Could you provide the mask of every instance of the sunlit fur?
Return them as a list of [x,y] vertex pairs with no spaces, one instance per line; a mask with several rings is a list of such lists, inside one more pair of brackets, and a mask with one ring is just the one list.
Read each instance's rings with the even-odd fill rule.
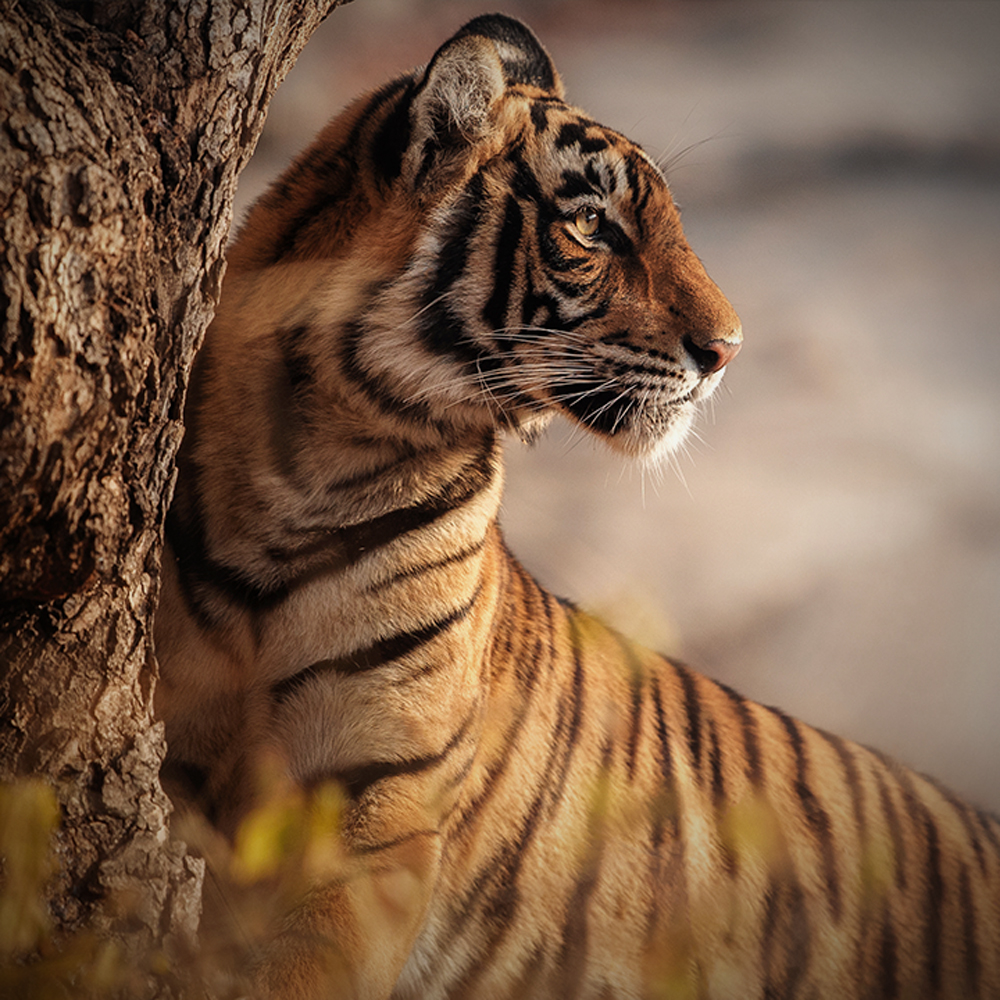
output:
[[[568,105],[547,55],[524,26],[495,14],[469,23],[422,69],[364,97],[335,119],[252,210],[231,251],[223,296],[192,381],[157,617],[158,709],[167,726],[172,771],[200,775],[199,802],[230,835],[251,807],[260,763],[279,760],[286,779],[308,792],[334,779],[345,789],[348,870],[317,882],[264,949],[255,973],[258,992],[269,997],[528,998],[1000,997],[1000,825],[932,783],[857,745],[811,728],[634,644],[538,586],[505,548],[497,523],[502,483],[501,432],[531,438],[558,411],[626,454],[653,461],[678,445],[741,343],[738,318],[688,246],[662,173],[637,146]],[[345,962],[351,985],[325,979],[333,954]]]

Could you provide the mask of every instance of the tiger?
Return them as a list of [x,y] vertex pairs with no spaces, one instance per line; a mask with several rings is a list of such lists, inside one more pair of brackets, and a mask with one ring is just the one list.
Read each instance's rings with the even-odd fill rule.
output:
[[534,441],[557,413],[637,463],[659,463],[677,448],[743,343],[740,319],[688,245],[663,171],[639,146],[565,101],[564,85],[544,47],[524,23],[496,13],[471,19],[420,68],[358,99],[329,124],[251,209],[230,248],[221,299],[192,374],[166,539],[155,638],[160,673],[154,704],[167,729],[169,769],[191,776],[200,807],[229,838],[260,800],[255,772],[267,760],[307,798],[333,783],[343,794],[343,867],[317,876],[254,954],[252,986],[259,997],[382,1000],[630,998],[1000,998],[1000,821],[890,758],[750,700],[679,662],[638,646],[570,601],[546,592],[507,549],[499,525],[505,440]]

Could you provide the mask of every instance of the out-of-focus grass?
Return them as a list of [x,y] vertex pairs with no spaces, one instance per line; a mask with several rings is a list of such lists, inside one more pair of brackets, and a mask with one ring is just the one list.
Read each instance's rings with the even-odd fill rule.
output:
[[64,997],[80,998],[109,996],[123,991],[133,972],[122,960],[121,950],[114,941],[104,940],[85,930],[57,942],[52,920],[46,905],[46,885],[57,869],[53,844],[61,813],[52,788],[38,779],[0,786],[0,982],[0,997],[21,1000],[53,1000]]
[[[152,993],[190,1000],[231,1000],[248,994],[254,961],[270,936],[309,891],[310,887],[342,870],[344,856],[340,837],[343,797],[338,786],[331,783],[311,791],[271,787],[259,806],[247,815],[231,844],[196,813],[175,816],[174,830],[209,862],[204,911],[196,948],[179,941],[152,943],[140,953],[86,927],[69,934],[59,931],[46,905],[52,877],[58,873],[54,847],[61,814],[53,788],[35,779],[0,786],[0,1000],[80,1000],[144,998]],[[127,918],[129,900],[117,899],[106,902],[119,917]]]

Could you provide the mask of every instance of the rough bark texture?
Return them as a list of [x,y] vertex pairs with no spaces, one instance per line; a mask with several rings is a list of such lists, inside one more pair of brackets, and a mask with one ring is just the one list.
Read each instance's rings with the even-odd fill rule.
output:
[[125,0],[90,4],[23,1],[5,6],[0,22],[0,670],[0,782],[31,774],[46,776],[56,787],[63,815],[58,845],[60,869],[49,903],[62,930],[88,924],[140,948],[193,934],[200,908],[201,863],[169,836],[169,804],[158,782],[165,741],[150,712],[154,672],[150,618],[156,601],[162,525],[169,500],[187,376],[218,294],[236,179],[259,135],[269,98],[316,26],[338,0]]

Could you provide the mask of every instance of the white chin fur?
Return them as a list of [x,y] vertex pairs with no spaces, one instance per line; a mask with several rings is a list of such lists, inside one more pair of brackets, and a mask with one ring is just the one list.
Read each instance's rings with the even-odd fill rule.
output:
[[665,428],[635,430],[630,428],[626,433],[609,440],[609,444],[615,449],[623,452],[647,467],[661,466],[682,445],[691,429],[698,408],[694,402],[686,402],[671,411],[669,420]]

